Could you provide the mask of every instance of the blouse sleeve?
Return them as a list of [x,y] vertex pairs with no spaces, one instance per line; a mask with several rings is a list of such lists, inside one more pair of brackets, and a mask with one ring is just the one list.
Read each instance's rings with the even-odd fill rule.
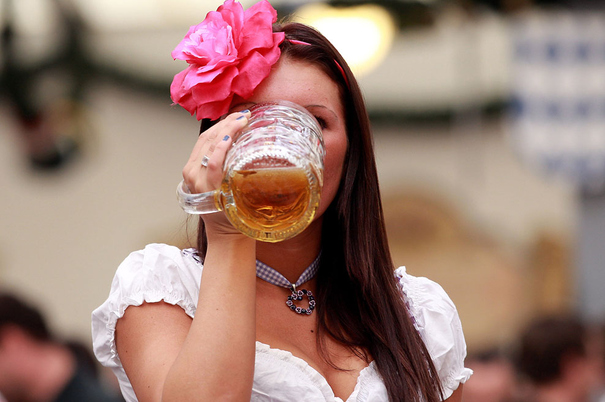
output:
[[150,303],[162,301],[174,305],[180,306],[191,318],[195,313],[198,298],[202,267],[192,250],[181,250],[175,247],[163,244],[149,244],[145,249],[131,253],[119,266],[114,277],[107,300],[92,313],[92,326],[93,350],[98,360],[105,366],[112,368],[122,368],[116,351],[114,334],[117,320],[123,316],[126,309],[130,306],[138,306],[145,302]]
[[472,374],[472,370],[464,367],[464,360],[466,356],[466,345],[460,319],[455,306],[447,294],[440,285],[426,278],[408,275],[404,266],[395,271],[405,301],[411,313],[413,322],[420,334],[431,356],[442,385],[445,399],[450,397],[460,384],[466,382]]

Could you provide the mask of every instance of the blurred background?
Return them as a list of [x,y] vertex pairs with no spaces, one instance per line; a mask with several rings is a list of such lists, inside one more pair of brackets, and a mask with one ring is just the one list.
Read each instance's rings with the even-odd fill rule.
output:
[[[574,314],[590,325],[600,325],[605,316],[605,119],[605,8],[602,2],[550,0],[407,0],[311,2],[272,0],[281,18],[294,13],[297,19],[316,26],[334,42],[357,73],[371,114],[387,223],[395,262],[416,276],[428,276],[443,286],[458,306],[471,356],[514,346],[520,329],[534,318],[549,314]],[[105,300],[117,265],[132,251],[154,241],[188,247],[187,218],[176,203],[175,188],[198,131],[198,122],[182,109],[171,104],[168,88],[174,74],[185,67],[169,55],[188,29],[223,2],[211,0],[1,0],[0,91],[0,286],[39,303],[56,332],[90,343],[90,312]],[[241,1],[246,8],[255,1]]]

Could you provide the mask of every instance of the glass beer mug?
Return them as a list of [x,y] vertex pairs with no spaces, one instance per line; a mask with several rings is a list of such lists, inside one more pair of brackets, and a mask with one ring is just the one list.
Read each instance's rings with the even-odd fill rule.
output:
[[236,136],[227,154],[223,168],[223,179],[220,189],[200,194],[191,194],[183,181],[178,185],[177,194],[181,207],[189,214],[203,214],[224,211],[232,225],[247,236],[266,242],[278,242],[295,236],[304,230],[312,221],[319,203],[323,179],[323,160],[325,152],[321,128],[316,120],[306,109],[291,102],[275,101],[253,105],[250,109],[251,114],[247,126]]

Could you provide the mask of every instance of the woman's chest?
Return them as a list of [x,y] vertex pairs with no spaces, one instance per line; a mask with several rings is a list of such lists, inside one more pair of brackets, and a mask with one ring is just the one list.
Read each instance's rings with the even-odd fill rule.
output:
[[388,398],[385,386],[373,362],[355,374],[349,373],[353,382],[344,389],[338,378],[327,378],[304,360],[285,350],[274,348],[261,342],[257,342],[254,377],[251,401],[275,402],[290,401],[295,400],[337,402],[387,402]]
[[[362,370],[368,366],[368,362],[358,356],[348,348],[328,338],[324,338],[322,343],[323,354],[318,340],[316,314],[302,316],[283,308],[282,312],[257,315],[257,327],[256,340],[268,347],[262,349],[263,356],[259,356],[259,351],[257,346],[257,366],[255,372],[260,370],[266,379],[269,372],[272,380],[288,378],[288,382],[298,382],[295,378],[306,378],[303,382],[317,390],[329,391],[333,399],[335,395],[345,401],[353,393],[358,383],[358,379]],[[277,373],[268,365],[273,364],[279,368]],[[323,357],[328,356],[330,361]],[[276,383],[284,383],[280,380]]]

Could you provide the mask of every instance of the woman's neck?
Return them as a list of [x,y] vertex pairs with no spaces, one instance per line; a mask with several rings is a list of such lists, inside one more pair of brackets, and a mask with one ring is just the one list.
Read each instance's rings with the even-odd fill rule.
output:
[[292,239],[276,243],[257,242],[257,259],[278,271],[294,284],[297,280],[304,270],[314,261],[321,250],[321,217],[313,222],[309,226],[304,232]]

